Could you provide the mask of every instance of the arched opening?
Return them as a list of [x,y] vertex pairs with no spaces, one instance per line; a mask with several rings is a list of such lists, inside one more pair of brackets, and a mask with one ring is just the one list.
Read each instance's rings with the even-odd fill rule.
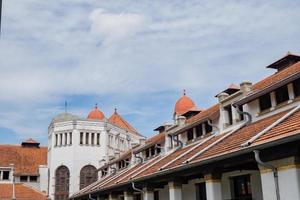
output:
[[57,168],[55,175],[55,200],[67,200],[69,196],[69,182],[70,174],[69,169],[65,166],[61,166]]
[[81,189],[89,185],[97,180],[98,176],[98,174],[96,170],[97,170],[94,166],[90,165],[86,165],[88,166],[85,166],[81,169],[80,174],[80,189]]

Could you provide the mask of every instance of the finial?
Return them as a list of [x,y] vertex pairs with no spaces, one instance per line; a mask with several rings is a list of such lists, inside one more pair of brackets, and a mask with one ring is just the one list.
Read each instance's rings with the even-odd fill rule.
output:
[[114,112],[117,113],[117,108],[116,109],[115,107]]
[[186,94],[186,90],[184,88],[183,93],[184,97]]
[[291,52],[289,51],[288,50],[287,55],[291,55]]
[[95,103],[95,109],[98,109],[98,105],[99,104]]

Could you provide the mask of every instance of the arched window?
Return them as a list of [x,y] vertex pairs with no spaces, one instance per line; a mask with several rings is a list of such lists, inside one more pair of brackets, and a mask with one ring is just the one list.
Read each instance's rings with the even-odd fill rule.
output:
[[55,200],[67,200],[69,196],[69,180],[70,174],[69,169],[65,166],[61,166],[57,168],[55,175]]
[[89,185],[97,180],[98,176],[98,174],[95,167],[91,165],[86,165],[88,166],[85,166],[81,169],[80,174],[80,189],[81,189]]

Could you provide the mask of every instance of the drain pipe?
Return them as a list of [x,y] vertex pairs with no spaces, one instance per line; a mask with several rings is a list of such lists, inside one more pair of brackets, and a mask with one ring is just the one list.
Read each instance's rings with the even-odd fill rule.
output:
[[117,170],[115,167],[111,166],[110,167],[111,170],[112,168],[113,172],[112,174],[116,174]]
[[134,154],[134,157],[138,159],[140,162],[140,163],[144,163],[142,162],[144,161],[142,157],[137,154]]
[[241,115],[245,115],[247,118],[246,126],[250,124],[251,124],[252,120],[252,117],[250,113],[243,111],[242,111],[238,108],[236,104],[232,104],[232,106],[236,109],[237,113]]
[[259,155],[260,151],[259,150],[255,150],[253,151],[255,155],[255,159],[258,164],[264,167],[272,170],[273,171],[275,186],[277,200],[280,200],[279,183],[278,178],[278,171],[276,167],[270,164],[263,162],[260,158],[260,153]]
[[97,200],[93,198],[92,197],[92,196],[93,195],[89,194],[89,200]]
[[178,135],[178,134],[174,136],[173,137],[173,141],[177,143],[178,145],[179,143],[179,147],[177,148],[182,148],[183,146],[183,142],[179,140]]
[[215,133],[219,133],[220,131],[219,127],[213,124],[210,119],[207,119],[208,126],[209,125],[212,127],[216,129],[217,130],[213,132]]
[[142,189],[136,188],[135,184],[136,183],[132,182],[132,186],[133,190],[134,190],[141,193],[141,197],[143,200],[144,196],[143,198],[144,194],[143,196],[144,192]]

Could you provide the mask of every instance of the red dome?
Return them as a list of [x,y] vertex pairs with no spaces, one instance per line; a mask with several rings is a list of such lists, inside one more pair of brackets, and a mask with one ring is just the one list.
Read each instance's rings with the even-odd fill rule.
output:
[[190,97],[186,96],[185,91],[183,95],[176,103],[175,106],[174,113],[178,115],[181,115],[185,113],[194,107],[196,107],[194,102],[193,101]]
[[104,114],[98,109],[97,104],[94,109],[89,113],[87,119],[92,119],[101,120],[105,118]]

